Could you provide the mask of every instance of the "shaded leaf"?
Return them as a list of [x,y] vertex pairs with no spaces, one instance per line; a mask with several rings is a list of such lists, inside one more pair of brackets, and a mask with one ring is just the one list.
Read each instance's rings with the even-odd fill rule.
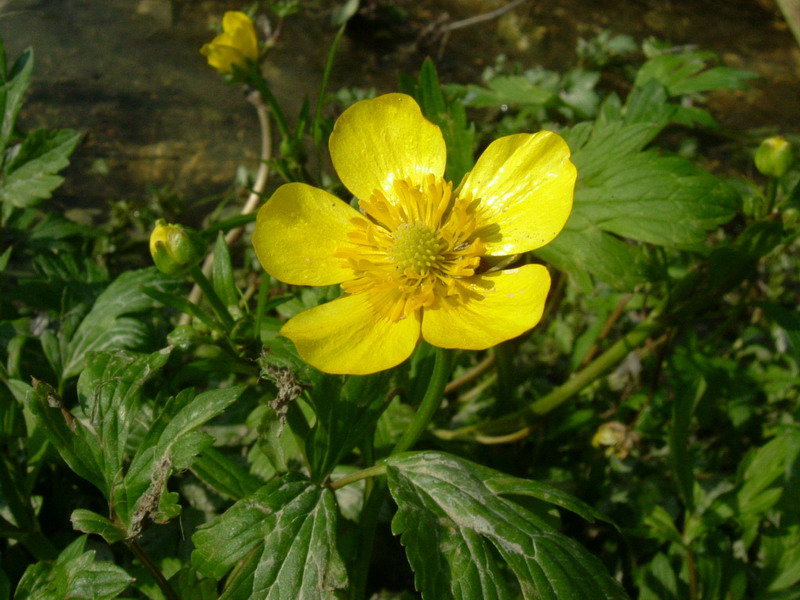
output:
[[[574,541],[552,529],[545,514],[536,514],[503,496],[514,489],[512,478],[492,470],[447,454],[435,452],[417,452],[398,455],[387,459],[387,473],[391,493],[398,505],[398,511],[392,523],[393,532],[400,534],[410,562],[416,573],[416,585],[426,599],[451,598],[459,599],[516,598],[521,590],[523,598],[579,599],[594,600],[626,597],[620,586],[610,577],[601,563]],[[575,500],[567,500],[565,494],[553,494],[552,498],[590,515],[592,511]],[[545,500],[545,488],[518,481],[520,489]],[[514,581],[505,580],[503,562],[513,575]]]
[[709,67],[709,64],[716,60],[716,55],[712,52],[689,52],[662,54],[650,59],[638,70],[634,85],[640,87],[654,79],[663,85],[672,96],[723,89],[745,89],[747,80],[756,76],[751,72],[725,67]]
[[125,538],[125,532],[107,518],[92,511],[84,509],[75,509],[70,518],[73,528],[84,533],[95,534],[99,535],[109,543],[120,541]]
[[[219,579],[243,560],[247,559],[244,576],[237,577],[236,592],[226,592],[223,598],[248,598],[294,600],[298,598],[333,599],[347,586],[347,577],[344,565],[336,547],[336,521],[338,517],[333,492],[315,485],[297,473],[290,474],[263,487],[254,494],[238,502],[219,518],[202,527],[193,537],[196,548],[192,555],[193,564],[204,575]],[[257,564],[253,559],[258,556]]]
[[27,568],[16,590],[14,600],[63,600],[68,598],[78,600],[108,600],[115,598],[134,581],[124,570],[109,562],[95,560],[95,551],[84,551],[87,536],[81,536],[61,553],[57,560],[36,563]]
[[147,329],[143,323],[122,316],[142,311],[156,306],[155,301],[142,290],[142,286],[165,291],[176,285],[176,281],[160,273],[154,268],[124,272],[100,294],[89,313],[83,319],[63,351],[64,371],[62,377],[66,379],[78,374],[83,367],[88,353],[97,352],[114,348],[131,349],[138,347],[146,340]]
[[0,202],[7,202],[19,208],[36,205],[39,201],[49,198],[52,191],[62,183],[64,178],[56,174],[70,163],[68,159],[81,137],[77,132],[70,130],[37,130],[27,136],[12,160],[5,166],[3,179],[0,185]]
[[[5,150],[13,131],[17,116],[22,104],[23,97],[28,88],[30,76],[34,60],[34,53],[32,49],[28,48],[18,57],[9,74],[8,79],[4,80],[0,86],[0,154]],[[1,67],[5,72],[5,63]]]

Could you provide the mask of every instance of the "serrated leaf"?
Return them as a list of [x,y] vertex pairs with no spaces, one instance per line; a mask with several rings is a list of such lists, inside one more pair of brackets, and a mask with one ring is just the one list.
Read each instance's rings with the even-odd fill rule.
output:
[[39,562],[27,568],[14,595],[15,600],[63,600],[67,598],[78,600],[110,600],[119,596],[134,580],[122,569],[109,562],[95,560],[95,551],[83,552],[87,536],[81,536],[63,551],[55,561]]
[[703,242],[708,230],[731,219],[738,206],[738,198],[734,190],[709,173],[680,157],[662,156],[653,150],[626,157],[624,161],[610,164],[589,183],[584,181],[575,193],[575,212],[607,232],[631,239],[667,246],[688,245]]
[[[544,515],[538,515],[502,495],[511,489],[511,478],[492,470],[447,454],[435,452],[417,452],[398,455],[387,459],[387,474],[391,493],[398,505],[398,511],[392,523],[393,532],[400,535],[415,574],[416,585],[426,599],[451,598],[469,600],[515,598],[521,593],[523,598],[578,600],[622,599],[626,597],[621,587],[610,577],[601,563],[574,541],[552,529]],[[503,562],[513,576],[514,581],[505,580]],[[492,490],[492,481],[498,486],[499,492]]]
[[121,477],[130,430],[136,420],[141,400],[141,388],[149,380],[156,375],[169,359],[169,348],[149,355],[136,355],[123,351],[95,354],[89,358],[87,366],[78,381],[78,399],[83,412],[82,418],[76,421],[75,438],[81,438],[86,445],[92,448],[92,454],[106,485],[100,488],[109,500]]
[[488,84],[488,88],[472,84],[466,86],[467,94],[463,101],[468,105],[474,107],[497,107],[508,104],[524,106],[538,106],[546,104],[555,98],[555,94],[552,90],[537,85],[522,75],[502,75],[493,78]]
[[782,478],[786,476],[787,469],[800,455],[800,429],[786,429],[763,446],[752,451],[744,462],[745,467],[741,475],[742,485],[737,494],[738,507],[742,516],[752,518],[764,513],[778,501],[783,492]]
[[102,470],[102,466],[98,459],[96,446],[88,443],[83,435],[75,435],[74,428],[78,426],[70,413],[64,408],[58,395],[52,387],[36,380],[33,387],[25,393],[23,400],[26,408],[33,416],[38,425],[46,434],[48,439],[73,471],[101,490],[107,489]]
[[[338,516],[332,491],[315,485],[297,473],[290,474],[263,487],[251,496],[238,502],[218,519],[202,527],[193,537],[196,548],[192,555],[193,564],[204,575],[219,579],[248,556],[259,556],[255,569],[251,562],[245,575],[237,579],[236,598],[294,600],[298,598],[335,599],[347,585],[346,569],[336,547],[336,521]],[[233,596],[226,593],[223,598]]]
[[64,181],[57,173],[69,164],[69,158],[81,137],[77,132],[70,130],[37,130],[26,137],[13,159],[5,166],[3,179],[0,183],[0,202],[7,202],[19,208],[32,206],[51,196],[51,192]]
[[110,284],[98,297],[89,313],[83,319],[63,351],[64,371],[61,378],[65,379],[77,375],[82,370],[88,353],[102,351],[114,348],[125,349],[134,349],[145,340],[146,328],[141,322],[122,316],[156,307],[156,302],[141,289],[143,285],[161,291],[167,291],[178,283],[173,279],[163,275],[153,268],[125,272]]
[[237,400],[244,390],[243,385],[228,388],[207,391],[194,397],[188,392],[181,393],[167,404],[177,405],[177,411],[170,405],[150,424],[148,435],[142,440],[124,478],[124,484],[115,498],[114,505],[121,517],[130,527],[129,535],[135,535],[138,531],[138,525],[145,518],[157,514],[155,502],[162,502],[167,479],[173,470],[188,469],[196,455],[207,449],[213,442],[212,436],[195,430],[218,415],[228,406]]
[[30,76],[33,64],[33,50],[29,48],[24,51],[15,62],[9,79],[3,82],[0,88],[0,155],[6,149],[15,124],[17,115],[21,107],[23,97],[28,88]]
[[565,135],[573,150],[572,160],[579,170],[572,213],[564,229],[553,242],[536,251],[537,255],[576,277],[585,284],[589,273],[620,290],[629,290],[650,277],[647,255],[632,242],[636,241],[671,247],[678,247],[701,243],[709,230],[731,219],[738,208],[738,195],[733,188],[684,158],[664,155],[643,148],[675,117],[675,107],[668,103],[665,87],[651,79],[647,84],[633,90],[624,107],[611,99],[605,102],[594,125],[580,125]]
[[709,63],[715,61],[716,57],[712,52],[685,52],[677,54],[661,54],[650,59],[639,69],[634,83],[635,87],[640,87],[654,79],[666,87],[671,95],[675,96],[679,95],[723,89],[746,89],[746,81],[754,77],[753,73],[741,70],[724,67],[709,67]]

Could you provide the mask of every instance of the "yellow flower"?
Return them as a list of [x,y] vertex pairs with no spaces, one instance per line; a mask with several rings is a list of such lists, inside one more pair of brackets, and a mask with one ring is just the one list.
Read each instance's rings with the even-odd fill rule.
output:
[[214,38],[210,43],[203,45],[199,52],[207,57],[209,65],[224,73],[232,73],[234,67],[244,70],[250,68],[250,63],[255,63],[258,58],[258,41],[253,23],[249,16],[242,12],[234,11],[229,11],[224,14],[222,22],[223,33]]
[[576,170],[569,158],[569,147],[555,132],[510,135],[492,142],[456,191],[443,178],[447,152],[440,128],[425,119],[414,99],[402,94],[391,94],[355,103],[338,118],[328,143],[333,164],[344,185],[360,200],[361,213],[329,193],[302,183],[283,184],[259,211],[253,241],[259,261],[270,275],[289,284],[319,286],[341,284],[346,293],[342,297],[294,316],[279,332],[293,341],[304,360],[326,373],[368,374],[395,366],[410,356],[421,335],[427,342],[443,348],[484,349],[521,334],[539,322],[550,283],[547,268],[533,264],[505,270],[490,270],[484,257],[507,256],[541,247],[553,239],[564,226],[571,209]]

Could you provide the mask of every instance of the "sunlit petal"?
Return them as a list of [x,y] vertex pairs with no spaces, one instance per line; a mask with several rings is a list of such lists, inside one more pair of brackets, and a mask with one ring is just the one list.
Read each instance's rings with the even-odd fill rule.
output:
[[240,50],[244,56],[255,61],[258,57],[258,46],[256,32],[252,21],[245,13],[238,11],[226,11],[223,17],[222,24],[224,35],[227,34],[233,46]]
[[391,368],[406,359],[412,352],[419,338],[420,324],[418,312],[396,322],[379,317],[371,303],[369,294],[357,294],[345,296],[298,314],[284,325],[280,333],[294,342],[301,357],[312,366],[329,373],[356,374],[367,374]]
[[536,325],[541,317],[550,284],[550,277],[546,268],[540,265],[527,265],[517,268],[473,277],[467,280],[471,291],[483,299],[472,299],[467,302],[453,305],[441,301],[436,309],[425,309],[423,314],[422,333],[424,339],[433,345],[441,347],[479,350],[491,347],[501,342],[518,336]]
[[553,132],[543,131],[535,134],[518,134],[500,138],[489,145],[465,179],[460,194],[480,201],[478,230],[488,255],[506,255],[519,253],[541,247],[553,239],[563,227],[571,211],[576,174],[576,168],[569,159],[570,150],[563,138]]
[[325,191],[302,183],[290,183],[280,187],[258,212],[253,241],[256,253],[264,269],[277,280],[296,285],[329,285],[339,283],[354,278],[354,273],[344,260],[333,255],[338,250],[352,246],[347,234],[355,229],[351,219],[363,219],[357,211],[344,202]]
[[355,197],[367,200],[375,189],[381,189],[391,198],[392,182],[399,179],[407,179],[413,184],[421,184],[426,174],[443,175],[446,161],[446,148],[441,132],[437,126],[424,118],[419,107],[411,97],[403,94],[390,94],[355,103],[338,118],[329,141],[329,146],[333,164],[341,180]]

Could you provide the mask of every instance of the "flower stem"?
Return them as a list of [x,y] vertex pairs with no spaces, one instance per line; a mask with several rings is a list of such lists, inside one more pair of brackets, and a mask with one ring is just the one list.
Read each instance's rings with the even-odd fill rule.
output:
[[607,372],[617,364],[630,352],[656,332],[666,326],[656,318],[652,317],[641,323],[587,366],[562,385],[543,397],[524,408],[494,420],[471,426],[449,431],[440,430],[436,432],[438,438],[450,440],[462,440],[475,439],[487,434],[492,435],[506,434],[513,428],[525,427],[534,418],[552,411]]
[[270,109],[274,118],[280,134],[283,139],[289,139],[291,135],[285,116],[276,99],[266,82],[260,73],[253,72],[248,79],[248,83],[254,87],[259,93]]
[[367,478],[383,475],[386,473],[386,465],[381,463],[367,468],[356,471],[331,483],[329,487],[334,490]]
[[196,283],[211,305],[215,313],[229,334],[235,323],[227,308],[222,302],[214,289],[212,285],[199,267],[196,266],[191,269],[190,273]]
[[441,403],[445,387],[449,378],[453,361],[453,352],[440,348],[435,348],[435,364],[427,390],[411,423],[402,436],[390,454],[394,455],[411,449],[427,428],[433,416]]
[[180,598],[171,586],[169,582],[164,575],[152,561],[141,546],[134,540],[129,540],[126,544],[132,552],[152,575],[156,583],[168,600],[180,600]]
[[513,401],[516,387],[515,382],[514,358],[516,351],[516,341],[510,340],[496,345],[493,351],[495,359],[497,375],[497,397],[499,401],[510,405]]

